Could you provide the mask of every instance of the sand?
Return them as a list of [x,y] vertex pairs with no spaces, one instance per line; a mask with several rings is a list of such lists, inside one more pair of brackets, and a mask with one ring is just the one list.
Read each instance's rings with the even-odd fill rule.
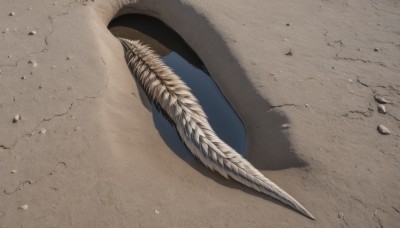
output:
[[[88,1],[4,0],[0,9],[0,213],[0,227],[397,227],[400,221],[400,156],[399,152],[400,120],[400,6],[398,1],[260,1],[210,1],[140,1],[136,2],[103,0]],[[206,169],[200,164],[190,164],[178,157],[163,141],[154,125],[148,103],[126,66],[121,45],[106,28],[112,17],[126,13],[142,13],[159,18],[177,31],[202,59],[216,82],[244,122],[248,135],[250,161],[268,177],[296,198],[317,218],[313,221],[274,201]],[[387,114],[379,113],[374,96],[382,96],[393,103],[386,104]],[[382,135],[376,129],[382,123],[392,134]],[[22,119],[12,123],[18,113]]]

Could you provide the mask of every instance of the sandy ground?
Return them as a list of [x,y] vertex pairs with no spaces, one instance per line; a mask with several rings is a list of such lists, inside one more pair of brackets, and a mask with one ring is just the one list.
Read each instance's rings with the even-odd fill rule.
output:
[[[0,10],[0,227],[398,227],[400,222],[400,2],[395,0],[371,1],[352,0],[340,1],[288,1],[237,0],[225,1],[131,1],[92,1],[2,0]],[[318,219],[312,221],[272,200],[209,171],[200,164],[189,164],[175,155],[160,137],[148,109],[149,104],[138,99],[141,93],[126,66],[121,45],[107,30],[107,23],[118,14],[138,12],[160,18],[177,31],[198,54],[229,101],[244,121],[248,133],[250,160],[268,177],[305,205]],[[379,113],[374,96],[382,96],[393,103],[386,104],[387,114]],[[381,123],[391,131],[391,135],[382,135],[376,129]],[[23,118],[13,124],[13,117],[18,114]],[[290,128],[281,128],[286,122]]]

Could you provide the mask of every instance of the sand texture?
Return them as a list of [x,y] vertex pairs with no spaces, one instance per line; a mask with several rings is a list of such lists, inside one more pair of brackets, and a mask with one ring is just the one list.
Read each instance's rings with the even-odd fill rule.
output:
[[[1,0],[0,12],[0,227],[399,227],[400,220],[400,2],[394,0],[372,1],[306,1],[221,0],[156,1],[98,0],[91,1]],[[273,200],[208,170],[199,163],[189,163],[176,155],[160,136],[153,120],[149,102],[128,69],[121,44],[106,28],[112,17],[128,13],[141,13],[159,18],[178,32],[200,57],[224,94],[244,122],[248,136],[249,161],[265,175],[303,204],[317,219],[311,220]]]

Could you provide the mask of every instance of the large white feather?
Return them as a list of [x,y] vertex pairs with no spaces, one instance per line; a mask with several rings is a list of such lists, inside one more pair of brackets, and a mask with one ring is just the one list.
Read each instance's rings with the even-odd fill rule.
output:
[[311,219],[315,219],[313,215],[295,199],[263,175],[238,153],[218,137],[208,122],[207,117],[197,100],[183,81],[168,67],[161,61],[160,57],[153,52],[150,48],[137,41],[119,38],[124,47],[127,62],[132,72],[141,84],[149,97],[161,107],[174,122],[180,136],[193,155],[197,157],[204,165],[210,169],[219,173],[226,178],[231,178],[247,186],[274,198],[283,203],[293,208]]

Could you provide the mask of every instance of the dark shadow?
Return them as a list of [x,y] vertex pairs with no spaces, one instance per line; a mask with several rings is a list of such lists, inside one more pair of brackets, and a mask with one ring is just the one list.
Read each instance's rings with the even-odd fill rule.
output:
[[[207,39],[201,42],[210,42],[210,49],[216,46],[220,47],[219,51],[223,51],[226,58],[217,63],[210,62],[214,71],[209,71],[213,74],[216,68],[215,64],[229,64],[230,68],[230,72],[235,72],[227,78],[220,77],[214,78],[220,86],[225,95],[231,103],[233,107],[241,107],[239,114],[244,122],[248,135],[249,142],[247,159],[257,168],[263,170],[274,170],[304,166],[304,162],[300,160],[292,150],[286,132],[281,126],[288,123],[288,119],[284,116],[272,110],[268,112],[266,111],[271,107],[270,103],[258,95],[251,84],[244,75],[245,71],[242,69],[226,46],[222,38],[215,32],[207,34]],[[208,72],[198,56],[175,31],[171,29],[158,19],[147,16],[135,14],[130,14],[115,18],[109,25],[110,31],[116,36],[134,39],[143,39],[142,41],[148,44],[161,55],[168,55],[172,50],[177,53],[193,65],[205,72]],[[167,133],[163,132],[165,126],[159,122],[153,109],[153,119],[163,139],[170,148],[180,157],[186,161],[200,172],[205,174],[206,168],[199,168],[199,163],[191,159],[186,156],[187,152],[181,153],[182,148],[186,149],[184,145],[176,146],[176,138],[171,140],[170,133],[170,129]],[[183,17],[187,14],[197,14],[190,6],[186,5],[182,7],[185,9],[179,17]],[[202,27],[210,24],[207,22],[197,24],[196,30],[208,30]],[[230,86],[223,86],[227,81],[234,81],[234,83],[226,83]],[[197,16],[199,20],[207,20],[201,16]],[[136,30],[134,33],[125,31],[130,29]],[[207,174],[207,176],[214,179],[214,175]],[[204,51],[199,49],[198,53],[204,53]],[[205,59],[204,63],[208,64],[207,59]],[[175,136],[179,137],[175,130]],[[142,102],[149,104],[142,99]]]
[[108,28],[114,36],[130,39],[137,39],[148,45],[162,57],[170,53],[171,50],[177,53],[185,59],[195,67],[204,71],[208,74],[203,63],[197,55],[178,34],[161,21],[153,17],[140,14],[128,14],[116,18],[109,23]]

